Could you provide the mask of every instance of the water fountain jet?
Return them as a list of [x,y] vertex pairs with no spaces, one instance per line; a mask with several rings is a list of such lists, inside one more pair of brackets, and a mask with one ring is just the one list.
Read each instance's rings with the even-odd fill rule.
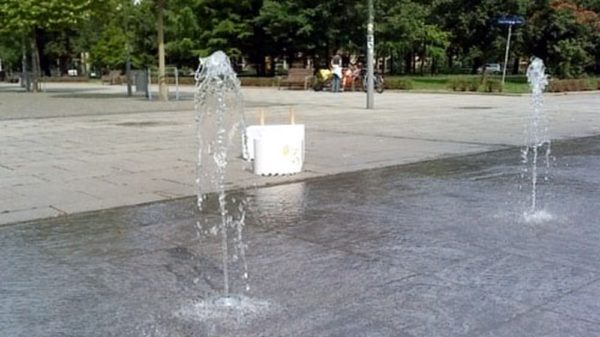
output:
[[527,70],[527,79],[532,92],[531,97],[532,111],[529,117],[526,143],[521,152],[522,162],[528,166],[525,172],[530,171],[531,181],[531,203],[529,209],[524,214],[526,222],[533,222],[537,223],[547,221],[553,217],[543,209],[539,209],[538,200],[538,160],[541,153],[544,153],[546,173],[543,180],[548,180],[548,172],[550,163],[551,143],[548,137],[548,122],[546,114],[544,113],[543,92],[548,82],[548,78],[545,72],[545,66],[541,59],[534,57],[531,62]]
[[[198,158],[197,171],[197,203],[200,213],[199,230],[205,233],[220,235],[222,252],[223,276],[224,283],[222,297],[212,300],[215,305],[233,306],[239,302],[236,295],[230,294],[230,262],[241,261],[244,269],[243,274],[247,286],[248,273],[245,258],[245,246],[242,240],[242,234],[245,216],[244,199],[229,195],[225,192],[225,181],[232,170],[241,168],[232,167],[232,163],[236,161],[245,150],[245,124],[240,83],[230,64],[229,58],[221,50],[202,60],[196,74],[196,90],[195,102],[197,117]],[[218,196],[218,206],[210,208],[207,204],[208,197],[215,192]],[[209,212],[217,208],[219,212],[216,224],[214,215]]]

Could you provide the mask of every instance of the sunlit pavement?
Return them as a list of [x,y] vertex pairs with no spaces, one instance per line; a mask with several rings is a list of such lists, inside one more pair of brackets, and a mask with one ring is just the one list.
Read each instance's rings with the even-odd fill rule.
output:
[[[167,102],[149,101],[140,94],[127,98],[125,86],[47,83],[40,94],[26,94],[16,85],[0,84],[0,224],[191,196],[195,193],[196,131],[194,117],[193,85],[179,88],[180,100]],[[265,111],[267,123],[287,123],[290,108],[296,112],[296,122],[306,124],[306,157],[303,173],[291,176],[269,177],[254,176],[249,170],[240,170],[228,183],[229,187],[261,186],[349,172],[500,149],[523,144],[525,125],[530,103],[528,96],[431,94],[390,91],[375,96],[375,110],[366,110],[365,94],[358,92],[339,93],[280,90],[276,88],[243,88],[247,124],[258,124],[258,112]],[[552,139],[565,139],[600,134],[599,94],[546,95],[546,110],[550,117],[550,134]],[[171,87],[171,98],[175,97],[175,89]]]

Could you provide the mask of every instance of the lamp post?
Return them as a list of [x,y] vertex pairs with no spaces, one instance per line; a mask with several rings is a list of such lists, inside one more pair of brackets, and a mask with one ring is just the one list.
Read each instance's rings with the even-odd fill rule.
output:
[[367,105],[366,109],[373,109],[374,107],[374,52],[374,11],[373,0],[368,0],[368,13],[367,36]]

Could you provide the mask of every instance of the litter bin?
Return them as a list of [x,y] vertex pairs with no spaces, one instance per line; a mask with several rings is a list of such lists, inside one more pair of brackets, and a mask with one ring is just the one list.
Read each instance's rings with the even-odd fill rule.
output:
[[134,78],[134,82],[136,90],[136,93],[141,92],[142,92],[147,95],[148,89],[148,76],[147,72],[142,70],[137,70],[139,71],[133,71],[132,73]]

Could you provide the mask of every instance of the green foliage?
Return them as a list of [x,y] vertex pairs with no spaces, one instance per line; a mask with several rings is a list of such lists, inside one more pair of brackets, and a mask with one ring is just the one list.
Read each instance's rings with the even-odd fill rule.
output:
[[240,77],[240,81],[242,86],[268,87],[273,87],[277,86],[277,78],[271,77],[267,78],[261,77]]
[[[34,51],[33,42],[39,42],[44,64],[63,64],[81,52],[89,51],[96,67],[123,68],[129,52],[136,67],[147,67],[157,63],[156,13],[157,3],[165,6],[165,35],[167,63],[181,67],[196,68],[199,56],[205,56],[219,49],[231,56],[234,64],[251,63],[258,75],[273,74],[283,58],[289,63],[311,59],[316,67],[327,67],[330,56],[339,51],[346,56],[357,55],[364,63],[367,3],[362,0],[142,0],[136,5],[130,0],[0,0],[0,57],[12,67],[18,67],[24,41],[27,50]],[[408,74],[434,74],[450,70],[456,73],[475,73],[478,67],[486,63],[503,63],[508,27],[496,25],[496,17],[507,14],[524,16],[526,23],[513,29],[508,72],[516,71],[521,63],[534,55],[543,59],[553,77],[576,78],[592,73],[600,73],[600,2],[596,0],[550,0],[540,1],[518,0],[376,0],[375,28],[376,56],[386,59],[393,72]],[[449,80],[457,90],[471,90],[475,83],[460,84],[466,79]],[[482,90],[490,90],[485,82]]]
[[403,61],[405,72],[412,72],[416,65],[412,63],[416,56],[420,59],[420,72],[424,73],[426,62],[432,73],[436,72],[435,63],[445,60],[450,34],[439,26],[432,14],[432,6],[416,1],[397,1],[387,0],[379,2],[378,10],[378,20],[376,27],[377,36],[376,40],[378,45],[377,50],[378,55],[389,55]]
[[497,92],[502,92],[503,90],[503,86],[501,81],[500,80],[492,79],[486,79],[483,84],[485,91],[491,93],[496,91]]
[[99,40],[96,43],[90,50],[91,60],[96,67],[113,69],[117,69],[123,67],[127,59],[127,49],[128,41],[127,36],[122,29],[113,25],[109,25],[102,33]]
[[86,20],[91,16],[91,12],[95,7],[100,5],[103,1],[81,0],[45,0],[41,1],[29,0],[3,0],[0,4],[0,29],[5,31],[25,33],[35,29],[57,30],[66,27],[72,26]]
[[558,41],[556,45],[552,47],[557,56],[555,68],[555,74],[562,78],[576,78],[583,75],[585,67],[589,65],[593,62],[593,57],[587,50],[585,41],[583,41],[576,39],[566,39]]
[[547,4],[538,4],[531,7],[530,12],[530,24],[526,26],[525,34],[528,44],[524,46],[524,52],[544,59],[549,70],[556,76],[563,78],[581,77],[587,69],[594,69],[594,64],[600,61],[597,55],[600,35],[600,21],[597,14],[585,7],[585,1],[580,4],[574,1],[560,0],[555,0]]
[[[471,82],[479,84],[481,80],[481,75],[467,75],[445,76],[441,75],[429,76],[386,76],[386,84],[401,80],[407,80],[411,82],[412,90],[421,91],[446,91],[448,90],[460,92],[469,90],[469,86]],[[526,93],[530,92],[525,76],[507,76],[505,84],[501,91],[505,93]],[[484,85],[477,88],[487,92],[488,89],[486,85],[490,80],[496,84],[491,84],[494,88],[494,92],[499,91],[496,85],[501,83],[501,76],[489,76],[484,81]]]
[[454,91],[466,91],[468,87],[468,83],[470,83],[463,77],[452,77],[448,82],[448,88]]
[[198,58],[202,53],[202,46],[198,39],[201,34],[200,25],[198,18],[193,11],[198,9],[188,5],[184,6],[176,6],[167,14],[167,34],[166,51],[169,56],[169,60],[173,63],[179,65],[190,64],[197,62]]
[[191,39],[195,39],[199,41],[197,53],[202,56],[206,56],[217,50],[222,50],[231,57],[238,57],[242,56],[243,47],[253,35],[253,28],[252,19],[257,15],[256,10],[252,5],[252,2],[248,0],[205,0],[200,2],[196,2],[197,6],[195,12],[197,17],[198,27],[192,32],[198,36],[186,36]]
[[20,48],[21,43],[17,37],[11,34],[4,34],[0,33],[0,58],[2,61],[3,69],[16,69],[19,65],[21,57]]
[[448,82],[448,88],[454,91],[470,91],[474,92],[479,91],[483,84],[484,90],[488,92],[498,91],[498,92],[502,91],[502,87],[501,82],[493,79],[486,79],[482,82],[480,76],[470,76],[468,77],[460,76],[450,78]]
[[305,0],[264,0],[258,16],[253,20],[261,30],[266,52],[269,56],[284,56],[292,63],[299,53],[313,57],[320,67],[326,67],[330,56],[339,51],[350,53],[362,53],[362,47],[364,43],[364,33],[366,18],[360,13],[365,13],[358,1],[337,1],[327,0],[323,1]]
[[470,91],[474,91],[472,92],[478,91],[482,83],[480,79],[478,78],[472,78],[468,81],[467,85],[467,89]]
[[561,92],[578,91],[582,91],[595,90],[597,84],[590,80],[586,79],[565,79],[559,80],[555,79],[551,80],[547,88],[547,91],[552,92]]
[[388,89],[405,90],[410,90],[414,88],[413,83],[411,79],[402,78],[398,78],[396,79],[386,79],[385,83],[385,87]]
[[[488,62],[499,62],[502,56],[506,38],[506,28],[495,24],[495,18],[503,14],[525,15],[527,1],[520,0],[511,0],[501,1],[487,0],[479,1],[465,0],[461,1],[447,0],[440,0],[438,5],[434,7],[434,12],[441,27],[450,33],[450,47],[449,53],[451,57],[462,56],[463,62],[471,66],[471,72],[475,72],[476,68]],[[519,44],[520,36],[516,34],[514,43]]]

